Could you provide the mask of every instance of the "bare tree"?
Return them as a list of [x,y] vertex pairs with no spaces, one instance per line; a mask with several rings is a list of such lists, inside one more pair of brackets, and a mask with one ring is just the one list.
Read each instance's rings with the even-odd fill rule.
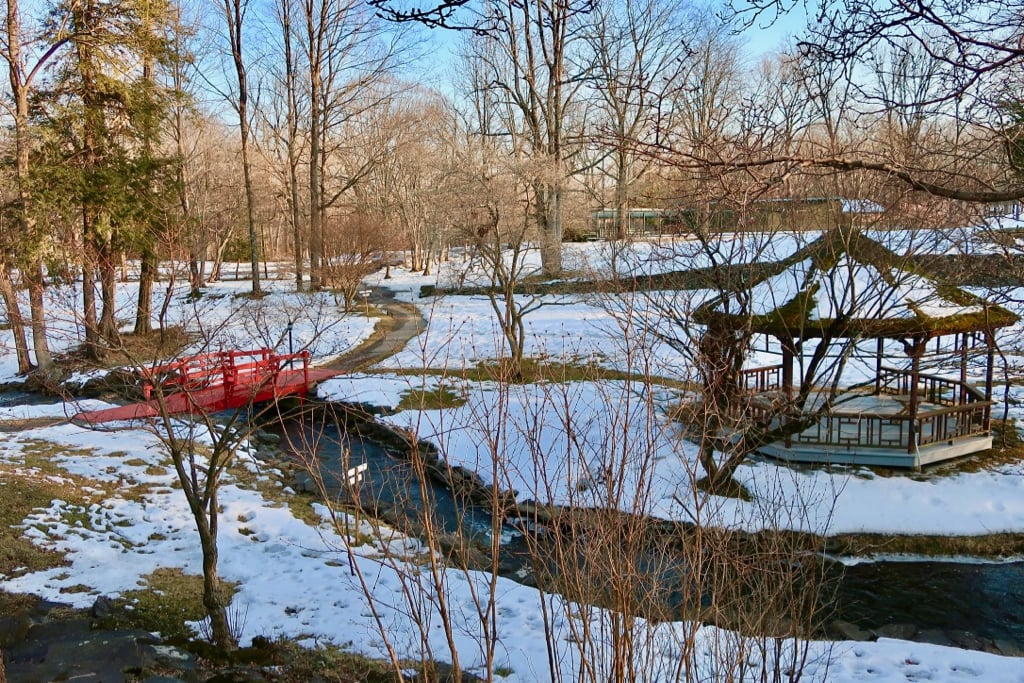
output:
[[494,0],[484,3],[480,11],[483,23],[489,26],[486,37],[473,40],[470,58],[479,62],[479,86],[493,91],[490,116],[502,123],[502,131],[512,149],[545,171],[532,182],[531,207],[541,248],[544,275],[557,275],[561,270],[561,245],[564,231],[563,212],[567,180],[576,171],[574,158],[575,136],[572,113],[584,81],[584,68],[576,58],[582,37],[582,23],[589,9],[589,3],[572,0],[530,0],[526,2]]
[[534,269],[527,259],[535,227],[517,197],[544,171],[531,168],[521,169],[507,158],[503,162],[484,149],[482,158],[465,160],[460,187],[466,198],[456,222],[461,228],[464,242],[470,246],[470,258],[460,266],[464,269],[458,280],[472,282],[477,278],[491,306],[509,354],[499,369],[501,380],[515,382],[523,381],[527,316],[545,303],[540,295],[523,291],[526,278]]
[[303,239],[303,227],[301,223],[299,171],[302,142],[300,138],[299,118],[301,114],[299,107],[299,77],[297,73],[297,56],[293,44],[293,32],[292,23],[295,3],[291,0],[279,0],[277,7],[282,31],[284,68],[285,128],[282,136],[285,147],[287,175],[286,181],[288,205],[293,237],[292,242],[296,286],[297,292],[303,289],[303,275],[306,243]]
[[303,39],[302,44],[307,69],[309,114],[309,173],[308,180],[310,233],[309,242],[311,287],[321,287],[323,260],[323,222],[327,211],[338,203],[369,171],[377,160],[376,151],[347,155],[349,163],[339,160],[339,149],[344,150],[346,145],[337,138],[344,135],[342,128],[365,117],[367,113],[391,97],[387,87],[378,87],[415,44],[404,30],[385,32],[380,19],[360,3],[349,0],[302,0]]
[[386,227],[370,216],[356,212],[342,218],[330,218],[325,225],[329,228],[325,233],[324,246],[324,259],[321,271],[322,284],[342,294],[345,312],[349,312],[363,286],[363,279],[378,269],[378,264],[374,257],[380,254],[386,239]]
[[[29,99],[36,81],[41,71],[56,53],[70,38],[67,25],[70,19],[70,13],[58,13],[54,40],[43,45],[43,49],[30,66],[24,47],[28,41],[22,9],[18,0],[7,0],[5,20],[5,42],[0,57],[7,62],[15,133],[18,232],[21,240],[38,241],[32,210],[32,195],[30,185],[30,154]],[[34,245],[29,250],[25,273],[30,295],[30,310],[36,367],[45,373],[51,372],[53,365],[47,338],[43,294],[44,282],[41,247]],[[21,311],[13,292],[10,263],[4,257],[0,285],[0,292],[3,296],[14,329],[19,369],[23,373],[30,369]]]
[[626,238],[627,214],[637,181],[649,167],[649,162],[635,153],[636,141],[656,141],[663,131],[672,129],[674,108],[666,105],[681,82],[688,56],[687,36],[692,30],[680,4],[661,0],[642,0],[628,3],[597,3],[584,32],[593,64],[590,78],[604,123],[600,129],[588,133],[597,138],[602,154],[607,154],[609,164],[596,164],[612,178],[613,194],[611,205],[616,211],[615,228],[617,239]]
[[[943,134],[929,141],[926,152],[894,159],[888,150],[866,149],[794,154],[768,154],[718,165],[738,169],[760,168],[779,177],[798,169],[819,168],[841,173],[864,172],[881,175],[922,195],[969,203],[985,203],[1016,200],[1024,196],[1024,189],[1009,153],[1019,129],[1012,124],[1012,102],[1017,100],[1019,66],[1024,58],[1020,40],[1018,4],[996,0],[978,3],[956,0],[921,5],[895,0],[876,3],[816,3],[807,10],[814,17],[797,41],[797,52],[810,63],[834,65],[857,92],[857,117],[881,115],[885,118],[902,118],[904,124],[924,113],[929,126]],[[766,22],[791,9],[792,3],[774,0],[744,0],[732,4],[748,22]],[[880,64],[888,87],[864,88],[861,76]],[[918,70],[910,80],[898,74],[911,75],[907,68]]]
[[235,70],[237,90],[232,102],[238,116],[244,186],[246,199],[246,210],[245,217],[248,230],[249,252],[251,268],[252,294],[257,296],[262,294],[259,270],[259,240],[257,231],[254,189],[251,175],[250,152],[251,133],[250,124],[248,74],[245,62],[244,39],[245,20],[249,9],[249,0],[221,0],[230,51]]
[[394,244],[407,250],[410,270],[428,273],[435,255],[445,247],[451,231],[447,229],[452,219],[452,206],[459,201],[460,190],[456,185],[457,156],[463,143],[451,106],[440,94],[420,88],[411,87],[396,94],[386,108],[382,106],[375,114],[376,126],[387,138],[378,144],[388,152],[381,154],[362,187],[355,190],[358,203],[380,214],[390,227]]

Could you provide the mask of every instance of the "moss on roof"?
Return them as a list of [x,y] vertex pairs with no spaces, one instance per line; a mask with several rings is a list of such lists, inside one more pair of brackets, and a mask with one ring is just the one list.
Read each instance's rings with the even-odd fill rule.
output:
[[[1013,324],[1019,319],[1015,314],[961,289],[943,282],[922,266],[900,256],[854,229],[835,229],[783,260],[764,266],[758,276],[751,280],[742,298],[734,292],[726,292],[710,300],[695,311],[694,319],[704,324],[737,327],[749,325],[751,330],[780,337],[789,336],[804,338],[825,336],[838,337],[897,338],[938,335],[991,330]],[[813,314],[822,293],[821,278],[834,272],[845,256],[853,263],[873,268],[884,282],[893,288],[900,286],[902,276],[912,275],[928,281],[934,289],[934,298],[961,310],[948,315],[930,316],[919,303],[907,299],[901,302],[910,311],[906,317],[853,317],[815,318]],[[725,311],[744,311],[744,307],[736,304],[748,299],[751,291],[759,285],[783,274],[788,270],[794,271],[794,279],[804,285],[772,310],[755,315],[748,306],[745,313],[733,313]]]

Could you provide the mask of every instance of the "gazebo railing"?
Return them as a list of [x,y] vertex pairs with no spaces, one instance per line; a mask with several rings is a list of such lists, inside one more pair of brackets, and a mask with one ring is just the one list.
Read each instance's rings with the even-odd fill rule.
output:
[[782,389],[782,364],[769,366],[740,370],[740,390],[749,393],[760,393]]
[[[984,395],[975,388],[957,381],[933,375],[919,374],[917,390],[921,399],[935,405],[956,406],[985,401]],[[879,393],[898,395],[909,395],[911,391],[912,373],[906,370],[883,367],[877,379]]]
[[[932,375],[919,375],[917,390],[924,404],[919,406],[917,417],[913,419],[908,415],[868,411],[844,410],[841,404],[827,411],[811,426],[789,437],[790,442],[799,444],[851,448],[880,448],[913,451],[917,447],[963,439],[988,434],[991,403],[977,389],[953,380]],[[906,396],[910,394],[912,378],[911,372],[892,368],[883,368],[875,384],[879,393]],[[777,374],[781,377],[781,369],[772,367],[744,371],[744,386],[753,395],[780,389],[772,381]],[[764,423],[774,423],[783,418],[784,408],[761,396],[746,405],[747,418]]]
[[824,414],[811,427],[791,436],[792,442],[807,445],[836,446],[850,448],[879,448],[911,450],[912,438],[918,447],[957,440],[987,434],[986,414],[992,402],[984,402],[921,411],[915,420],[905,416],[867,412],[845,412],[841,410],[833,410]]

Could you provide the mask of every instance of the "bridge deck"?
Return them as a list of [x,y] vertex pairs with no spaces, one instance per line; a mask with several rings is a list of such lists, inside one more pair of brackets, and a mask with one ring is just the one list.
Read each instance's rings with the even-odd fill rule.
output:
[[[77,423],[93,425],[107,422],[153,418],[165,413],[170,415],[185,414],[207,414],[289,396],[305,396],[313,384],[338,375],[344,371],[323,368],[287,367],[278,363],[276,357],[256,368],[250,365],[237,368],[227,365],[224,370],[211,374],[217,377],[201,385],[181,390],[182,381],[167,384],[178,390],[164,389],[163,407],[157,397],[141,402],[99,410],[80,412],[71,419]],[[155,391],[147,386],[147,395],[154,395]]]

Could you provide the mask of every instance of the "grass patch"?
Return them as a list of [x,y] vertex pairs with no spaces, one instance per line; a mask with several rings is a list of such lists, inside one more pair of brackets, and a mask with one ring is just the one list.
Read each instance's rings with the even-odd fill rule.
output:
[[[191,640],[195,635],[185,622],[202,620],[206,615],[202,602],[203,580],[201,576],[186,575],[179,569],[162,568],[143,578],[147,585],[143,588],[127,592],[115,601],[111,616],[103,621],[103,628],[138,628],[159,632],[163,638]],[[222,581],[222,589],[233,595],[236,585]]]
[[23,471],[15,473],[8,466],[0,466],[0,574],[13,576],[66,565],[64,554],[40,548],[23,537],[21,528],[16,528],[34,510],[48,507],[55,498],[79,504],[85,504],[85,498],[64,482],[54,482],[41,475],[28,475]]
[[442,385],[432,389],[424,389],[416,388],[403,392],[397,408],[399,410],[439,410],[460,407],[466,403],[466,398],[449,387]]
[[931,556],[967,556],[993,558],[1015,557],[1024,555],[1024,534],[1003,533],[971,536],[907,535],[863,534],[840,534],[828,537],[825,541],[826,552],[837,555],[858,556],[867,556],[881,554],[897,554]]
[[66,473],[53,461],[56,456],[74,457],[82,457],[90,455],[95,451],[84,448],[72,448],[46,440],[38,439],[30,439],[22,442],[21,452],[26,467],[35,469],[45,474],[64,476]]
[[289,683],[303,683],[314,680],[329,683],[381,683],[395,681],[396,677],[387,662],[376,661],[335,646],[322,646],[312,649],[303,647],[289,640],[271,642],[274,662],[280,666],[280,678],[275,679]]
[[[594,362],[552,359],[552,358],[524,358],[521,377],[516,383],[556,382],[563,383],[582,381],[628,381],[641,382],[672,389],[693,389],[692,383],[673,378],[629,373],[601,366]],[[382,374],[419,377],[427,376],[456,378],[469,382],[510,381],[507,364],[491,360],[478,362],[475,366],[458,369],[446,368],[428,368],[375,370],[364,371],[370,374]]]

